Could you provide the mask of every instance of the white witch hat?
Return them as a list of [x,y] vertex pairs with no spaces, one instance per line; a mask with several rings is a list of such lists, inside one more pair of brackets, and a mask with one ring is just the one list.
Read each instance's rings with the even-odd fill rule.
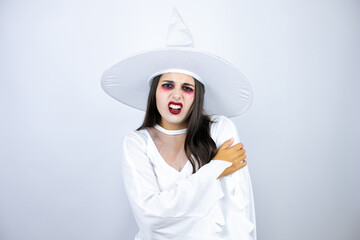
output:
[[152,79],[158,75],[169,72],[175,72],[188,74],[204,84],[205,88],[204,107],[206,113],[224,115],[230,117],[239,115],[243,113],[250,107],[253,95],[250,83],[239,69],[227,61],[215,55],[195,49],[191,34],[178,12],[174,9],[173,15],[170,23],[166,47],[164,48],[145,51],[123,60],[104,72],[101,82],[101,86],[107,94],[119,101],[134,108],[141,110],[146,110],[147,102],[147,98]]

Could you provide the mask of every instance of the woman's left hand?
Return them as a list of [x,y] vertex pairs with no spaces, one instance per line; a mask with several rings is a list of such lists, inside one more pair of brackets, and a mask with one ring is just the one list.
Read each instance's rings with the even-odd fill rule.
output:
[[214,159],[223,160],[227,161],[232,162],[232,165],[224,170],[218,177],[217,180],[221,177],[229,175],[233,173],[246,166],[247,164],[245,152],[245,150],[242,143],[239,143],[233,146],[231,146],[233,139],[230,139],[224,143],[219,149],[217,154],[215,155]]

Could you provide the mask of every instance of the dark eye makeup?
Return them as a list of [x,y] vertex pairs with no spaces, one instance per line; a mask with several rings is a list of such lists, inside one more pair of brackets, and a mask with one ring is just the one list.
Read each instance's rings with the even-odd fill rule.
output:
[[[168,83],[163,83],[161,86],[162,88],[166,90],[170,90],[174,88],[175,86],[176,85],[170,82],[166,82]],[[190,85],[188,84],[184,84],[181,88],[184,92],[189,93],[191,93],[195,90],[187,85]]]
[[183,86],[182,89],[186,92],[193,92],[193,89],[191,87]]
[[170,89],[174,88],[174,85],[170,83],[164,83],[166,84],[162,84],[162,87],[166,89]]

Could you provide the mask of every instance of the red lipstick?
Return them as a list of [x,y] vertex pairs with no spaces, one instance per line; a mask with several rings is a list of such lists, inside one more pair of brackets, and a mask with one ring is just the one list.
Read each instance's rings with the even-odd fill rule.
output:
[[172,102],[169,102],[168,106],[170,113],[174,114],[178,114],[180,113],[183,106],[182,103],[179,103],[171,101]]

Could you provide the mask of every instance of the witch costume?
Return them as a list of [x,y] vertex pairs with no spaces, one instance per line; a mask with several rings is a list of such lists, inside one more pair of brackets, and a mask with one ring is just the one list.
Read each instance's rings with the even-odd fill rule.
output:
[[[134,239],[141,240],[163,240],[176,239],[181,240],[194,239],[213,240],[217,239],[234,240],[256,240],[256,226],[253,194],[248,166],[244,167],[228,176],[217,178],[225,169],[231,166],[230,162],[218,160],[213,160],[201,167],[196,166],[197,171],[193,174],[193,168],[184,151],[184,139],[186,135],[187,129],[175,130],[168,130],[158,125],[154,127],[132,132],[126,135],[123,142],[122,175],[129,201],[136,221],[140,230]],[[169,29],[167,44],[165,48],[152,50],[140,53],[123,60],[105,72],[101,80],[102,87],[107,94],[119,101],[137,109],[145,110],[149,88],[154,77],[169,72],[182,73],[192,76],[205,86],[204,106],[205,112],[211,114],[210,134],[218,149],[227,139],[234,138],[234,144],[240,142],[235,125],[229,118],[243,113],[251,106],[252,92],[250,84],[242,72],[232,64],[221,58],[212,54],[197,50],[193,46],[191,34],[175,8]],[[175,168],[167,163],[168,158],[175,159],[179,168]]]

